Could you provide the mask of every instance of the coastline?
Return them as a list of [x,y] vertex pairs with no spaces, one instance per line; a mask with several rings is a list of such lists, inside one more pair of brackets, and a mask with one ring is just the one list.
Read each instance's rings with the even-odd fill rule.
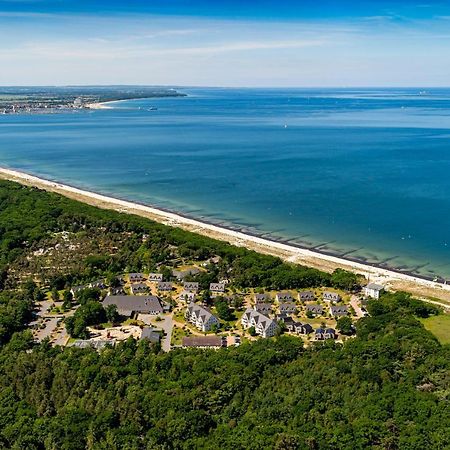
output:
[[[404,290],[421,297],[431,297],[445,301],[439,304],[443,306],[450,305],[450,285],[437,282],[410,274],[404,273],[349,259],[332,255],[322,252],[305,248],[288,243],[263,237],[257,235],[210,223],[181,214],[132,201],[125,200],[93,192],[35,176],[21,171],[0,167],[0,178],[58,193],[67,197],[98,207],[141,216],[166,225],[176,227],[219,240],[228,242],[233,245],[244,247],[257,252],[273,255],[292,263],[296,263],[330,272],[338,268],[349,270],[362,275],[372,282],[377,282],[391,289]],[[95,104],[97,109],[108,108],[104,103]]]
[[87,103],[84,108],[96,110],[105,109],[113,109],[113,106],[110,106],[109,103],[124,101],[125,100],[110,100],[110,101],[91,103]]

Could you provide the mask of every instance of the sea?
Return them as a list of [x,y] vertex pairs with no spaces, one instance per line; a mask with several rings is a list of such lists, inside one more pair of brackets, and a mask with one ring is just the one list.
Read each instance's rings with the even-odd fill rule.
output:
[[90,190],[179,212],[202,220],[323,252],[433,279],[450,279],[450,89],[258,89],[178,88],[186,97],[140,99],[109,103],[110,109],[73,111],[48,114],[0,115],[0,165]]

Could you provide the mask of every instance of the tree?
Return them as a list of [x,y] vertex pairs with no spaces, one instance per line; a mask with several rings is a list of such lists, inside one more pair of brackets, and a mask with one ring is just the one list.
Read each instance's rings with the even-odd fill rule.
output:
[[219,318],[226,321],[230,321],[234,319],[234,317],[232,311],[225,300],[220,300],[215,302],[215,305]]
[[251,336],[255,336],[257,335],[256,330],[254,326],[251,326],[248,330],[248,331]]
[[55,288],[53,288],[51,292],[51,296],[52,300],[56,302],[60,300],[60,298],[58,290]]
[[69,290],[65,290],[63,293],[63,307],[66,311],[67,310],[71,309],[72,305],[73,296],[71,292]]
[[353,291],[358,284],[358,277],[355,273],[347,271],[343,269],[336,269],[331,276],[331,280],[332,286],[338,289],[343,289],[349,291]]
[[275,331],[276,336],[279,336],[283,334],[287,329],[287,328],[283,320],[279,320],[277,323],[276,333]]
[[347,316],[346,316],[339,318],[337,321],[336,327],[341,334],[348,335],[353,334],[354,330],[354,328],[353,323],[351,318]]
[[108,322],[115,323],[118,321],[119,316],[116,305],[110,304],[112,305],[109,305],[105,308],[106,318]]

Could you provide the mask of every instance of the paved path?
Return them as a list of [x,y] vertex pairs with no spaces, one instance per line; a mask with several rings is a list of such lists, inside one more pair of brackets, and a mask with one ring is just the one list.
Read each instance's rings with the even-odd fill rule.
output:
[[356,315],[358,319],[364,317],[364,314],[362,310],[361,309],[359,300],[357,296],[356,295],[352,295],[350,300],[350,304],[351,306],[355,311]]
[[163,316],[163,320],[160,322],[155,322],[159,328],[163,329],[165,333],[165,335],[162,340],[162,347],[163,351],[168,352],[170,351],[171,347],[171,340],[173,325],[173,321],[172,314],[170,315]]

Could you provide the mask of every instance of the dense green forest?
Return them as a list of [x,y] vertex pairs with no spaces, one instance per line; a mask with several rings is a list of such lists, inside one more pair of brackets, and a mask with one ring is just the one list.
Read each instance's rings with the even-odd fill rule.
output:
[[[136,217],[93,208],[56,195],[6,182],[0,182],[0,256],[2,279],[0,304],[0,448],[35,450],[118,449],[360,449],[450,449],[450,346],[442,346],[432,334],[425,330],[417,318],[439,313],[438,309],[414,299],[405,293],[384,294],[381,300],[368,302],[369,316],[357,322],[356,337],[343,345],[333,342],[316,343],[304,349],[301,340],[284,336],[216,351],[178,349],[164,354],[157,347],[131,339],[99,352],[89,349],[51,347],[48,343],[34,344],[25,324],[30,320],[33,303],[43,295],[42,289],[116,273],[125,268],[139,269],[186,255],[200,260],[218,254],[222,259],[215,276],[227,270],[237,286],[302,287],[342,283],[350,289],[355,280],[340,271],[333,276],[313,269],[286,264],[279,259],[262,255]],[[87,233],[101,229],[103,234],[130,233],[122,249],[111,255],[89,255],[81,265],[87,269],[81,273],[60,274],[46,286],[21,281],[11,275],[19,258],[57,232]],[[133,233],[145,233],[150,237],[144,241]]]

